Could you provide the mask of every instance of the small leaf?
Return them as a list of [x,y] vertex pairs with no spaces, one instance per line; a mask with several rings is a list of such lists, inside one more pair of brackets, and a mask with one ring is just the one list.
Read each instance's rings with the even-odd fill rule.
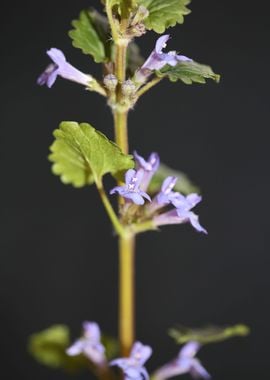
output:
[[184,344],[190,341],[195,341],[204,344],[219,342],[226,340],[233,337],[240,336],[244,337],[250,333],[250,329],[246,325],[238,324],[239,325],[225,327],[211,326],[212,325],[202,328],[194,328],[194,329],[182,326],[178,326],[169,330],[169,335],[174,339],[177,344]]
[[40,363],[46,366],[56,369],[63,369],[69,372],[76,372],[83,368],[87,368],[89,364],[86,358],[81,355],[75,357],[71,357],[66,354],[66,350],[70,344],[70,335],[69,328],[64,325],[54,325],[44,330],[34,334],[30,336],[28,344],[28,349],[32,356]]
[[106,357],[109,360],[119,356],[120,350],[119,344],[117,340],[114,338],[108,335],[102,335],[101,341],[104,347],[105,347]]
[[53,162],[53,173],[60,176],[63,183],[67,184],[71,184],[76,187],[81,187],[94,182],[99,184],[103,175],[110,173],[115,176],[120,172],[125,171],[134,166],[132,156],[123,154],[118,146],[107,138],[104,134],[96,130],[90,125],[86,123],[68,122],[62,122],[57,130],[54,131],[55,140],[50,148],[51,152],[49,160]]
[[129,75],[132,76],[138,68],[142,66],[144,62],[144,59],[140,53],[140,49],[138,45],[135,43],[133,42],[129,44],[127,52],[127,70],[129,71]]
[[205,84],[207,79],[212,79],[218,83],[220,79],[220,76],[212,71],[211,67],[206,65],[200,64],[191,60],[190,62],[183,62],[179,63],[174,67],[167,65],[161,70],[156,72],[157,75],[161,77],[167,76],[172,82],[177,82],[175,81],[180,80],[186,84],[192,84],[193,82]]
[[160,191],[161,186],[166,177],[170,176],[174,176],[178,178],[178,180],[175,185],[174,190],[184,194],[187,194],[195,192],[199,193],[199,188],[191,182],[191,181],[187,176],[187,175],[182,172],[174,170],[163,164],[161,164],[158,170],[155,174],[151,181],[148,191],[150,194],[154,194]]
[[72,25],[74,29],[69,32],[69,36],[71,37],[73,46],[82,50],[83,53],[91,55],[97,63],[109,61],[110,57],[110,52],[109,31],[108,26],[107,19],[95,10],[84,10],[79,14],[79,19],[72,21]]
[[190,2],[190,0],[138,0],[138,4],[143,6],[147,8],[149,12],[148,17],[144,21],[146,28],[150,30],[153,30],[158,33],[162,34],[167,28],[175,26],[177,23],[182,24],[184,21],[184,16],[189,14],[191,11],[186,7]]

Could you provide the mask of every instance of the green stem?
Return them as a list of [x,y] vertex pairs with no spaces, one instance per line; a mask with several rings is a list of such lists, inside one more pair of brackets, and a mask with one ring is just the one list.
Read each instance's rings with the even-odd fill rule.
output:
[[134,261],[135,251],[135,239],[134,235],[127,235],[124,237],[120,237],[119,240],[119,335],[121,347],[121,354],[124,356],[128,356],[132,345],[134,341],[134,292],[135,294],[134,287],[135,287],[134,280],[135,265]]
[[99,193],[104,206],[111,221],[115,229],[119,236],[124,236],[125,232],[123,227],[118,218],[111,204],[103,187],[103,185],[101,182],[97,187]]
[[[135,330],[134,311],[134,290],[135,286],[134,281],[134,273],[135,269],[134,265],[135,245],[135,238],[133,234],[131,234],[124,236],[119,236],[119,338],[122,356],[128,356],[134,341]],[[128,154],[129,149],[128,144],[128,130],[127,125],[128,111],[121,110],[122,93],[121,92],[121,84],[125,81],[126,73],[126,56],[127,44],[122,41],[116,42],[115,73],[119,82],[117,94],[117,102],[120,107],[116,107],[114,114],[115,141],[124,153]],[[119,207],[121,203],[121,198],[119,201]]]
[[163,78],[164,77],[156,77],[150,81],[142,87],[137,91],[137,98],[139,98],[141,96],[154,86],[160,82]]

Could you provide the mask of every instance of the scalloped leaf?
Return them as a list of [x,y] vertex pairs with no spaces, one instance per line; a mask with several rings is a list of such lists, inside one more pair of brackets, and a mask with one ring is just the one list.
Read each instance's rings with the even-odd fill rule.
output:
[[86,123],[80,123],[67,121],[61,123],[58,129],[53,132],[55,139],[50,148],[51,152],[49,159],[53,164],[52,169],[54,174],[59,175],[63,183],[67,184],[71,184],[76,187],[81,187],[94,182],[99,185],[104,174],[109,173],[115,176],[122,172],[134,167],[132,156],[123,154],[118,146],[107,138],[104,134],[96,130],[90,125]]
[[167,28],[175,26],[177,23],[182,24],[184,21],[184,16],[188,15],[191,11],[186,7],[190,2],[190,0],[138,0],[138,4],[143,6],[147,8],[149,12],[148,17],[144,21],[146,28],[150,30],[153,30],[157,33],[162,34]]
[[37,333],[33,334],[29,337],[28,349],[31,354],[39,363],[51,368],[56,369],[62,369],[71,373],[76,372],[80,370],[89,366],[89,362],[86,358],[81,355],[74,357],[69,356],[66,354],[66,350],[71,343],[70,338],[70,333],[69,328],[65,325],[54,325],[44,330]]
[[92,10],[83,10],[80,14],[78,19],[72,21],[73,29],[68,33],[72,41],[73,46],[82,50],[83,53],[86,54],[91,55],[97,63],[109,61],[110,57],[110,49],[109,30],[108,26],[107,19],[95,10],[91,9]]
[[201,328],[191,328],[182,326],[178,326],[169,330],[169,335],[174,339],[177,344],[184,344],[190,341],[194,341],[198,342],[202,344],[206,344],[220,342],[229,339],[233,337],[240,336],[245,337],[251,332],[248,326],[241,324],[236,324],[238,325],[221,327],[212,325]]
[[164,180],[169,176],[174,176],[178,178],[178,180],[175,185],[174,190],[184,194],[189,194],[194,192],[199,193],[200,191],[198,187],[189,179],[187,175],[180,171],[175,171],[177,170],[172,169],[164,164],[160,164],[158,171],[157,171],[153,177],[149,186],[148,191],[150,194],[154,194],[160,191],[161,186]]
[[206,79],[211,79],[218,83],[220,80],[220,75],[214,73],[210,66],[209,66],[192,61],[188,62],[181,62],[177,64],[177,65],[173,67],[167,64],[162,70],[155,72],[160,77],[167,76],[171,82],[175,82],[179,80],[187,84],[192,84],[193,82],[202,84],[206,83]]

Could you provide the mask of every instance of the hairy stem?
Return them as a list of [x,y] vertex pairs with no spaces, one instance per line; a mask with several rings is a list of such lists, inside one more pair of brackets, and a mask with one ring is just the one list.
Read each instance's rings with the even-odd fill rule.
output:
[[98,185],[97,184],[97,188],[104,206],[111,221],[115,229],[119,236],[123,236],[124,234],[124,229],[119,220],[111,204],[103,187],[102,183]]
[[142,87],[137,91],[137,98],[139,98],[141,96],[154,86],[160,82],[163,78],[161,77],[156,77],[150,81]]
[[[119,236],[119,338],[122,356],[128,356],[132,345],[134,341],[135,330],[134,325],[134,271],[135,238],[133,234],[128,234],[130,235]],[[116,48],[115,71],[118,80],[117,99],[117,106],[114,112],[115,141],[126,155],[129,151],[128,142],[128,132],[127,123],[128,111],[122,111],[121,106],[122,99],[121,84],[125,81],[126,75],[126,58],[127,44],[124,39],[116,42]],[[119,201],[119,206],[121,203],[121,198]]]
[[120,237],[119,242],[119,335],[121,347],[121,352],[123,356],[128,356],[130,352],[130,349],[134,341],[134,278],[135,267],[134,263],[135,247],[135,239],[134,235],[128,235],[124,237]]

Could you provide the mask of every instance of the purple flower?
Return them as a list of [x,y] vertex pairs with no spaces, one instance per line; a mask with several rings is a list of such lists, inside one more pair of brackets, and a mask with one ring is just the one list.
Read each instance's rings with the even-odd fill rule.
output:
[[140,187],[144,174],[144,172],[141,168],[137,171],[133,169],[130,169],[126,172],[125,177],[125,185],[123,186],[118,186],[113,188],[110,192],[110,194],[113,194],[117,192],[118,194],[125,198],[130,200],[134,203],[138,205],[143,205],[145,202],[143,198],[145,198],[149,201],[151,202],[151,199],[148,194],[141,190]]
[[137,169],[141,169],[144,171],[144,175],[140,186],[142,190],[146,191],[151,180],[154,174],[157,170],[159,166],[160,162],[159,156],[157,153],[153,152],[149,157],[147,161],[135,151],[134,150],[134,155],[137,166]]
[[153,212],[169,204],[171,204],[176,208],[174,209],[158,215],[154,216],[154,225],[159,226],[169,224],[178,224],[188,222],[198,231],[207,234],[207,231],[200,225],[198,216],[190,210],[194,207],[200,202],[202,198],[198,194],[194,193],[185,196],[177,192],[172,191],[177,179],[176,177],[167,177],[164,181],[162,185],[161,191],[157,195],[152,203],[149,208],[150,212],[154,213]]
[[125,380],[146,380],[150,378],[144,365],[147,360],[148,360],[152,353],[151,347],[143,344],[139,342],[135,342],[133,346],[129,358],[121,358],[113,360],[110,364],[115,365],[119,367],[123,370],[125,376]]
[[50,89],[56,80],[58,75],[65,79],[76,82],[85,86],[88,86],[91,81],[92,81],[92,77],[83,73],[77,69],[67,62],[65,56],[61,50],[55,48],[51,48],[51,49],[47,51],[47,55],[52,59],[53,63],[51,63],[39,77],[37,81],[38,85],[47,85]]
[[183,55],[179,55],[174,51],[170,51],[164,54],[163,49],[168,45],[166,44],[170,37],[170,35],[164,35],[159,37],[156,43],[155,48],[150,55],[141,68],[137,72],[135,75],[135,81],[140,83],[145,81],[149,75],[151,75],[152,71],[158,70],[162,69],[165,65],[176,66],[180,62],[192,61],[193,60]]
[[168,176],[163,182],[161,189],[161,191],[157,194],[156,199],[157,204],[161,207],[172,202],[175,196],[175,194],[179,194],[172,191],[177,181],[177,177],[172,176]]
[[196,342],[188,342],[181,350],[177,358],[171,362],[157,370],[157,371],[154,377],[157,380],[163,380],[179,375],[181,375],[189,372],[191,376],[196,379],[199,378],[210,379],[210,375],[195,356],[202,345]]
[[105,350],[104,346],[100,343],[100,330],[98,324],[94,322],[89,322],[87,321],[83,323],[83,337],[75,341],[72,346],[67,349],[67,354],[71,356],[75,356],[81,354],[83,354],[95,364],[100,365],[105,362],[105,356],[104,354]]

